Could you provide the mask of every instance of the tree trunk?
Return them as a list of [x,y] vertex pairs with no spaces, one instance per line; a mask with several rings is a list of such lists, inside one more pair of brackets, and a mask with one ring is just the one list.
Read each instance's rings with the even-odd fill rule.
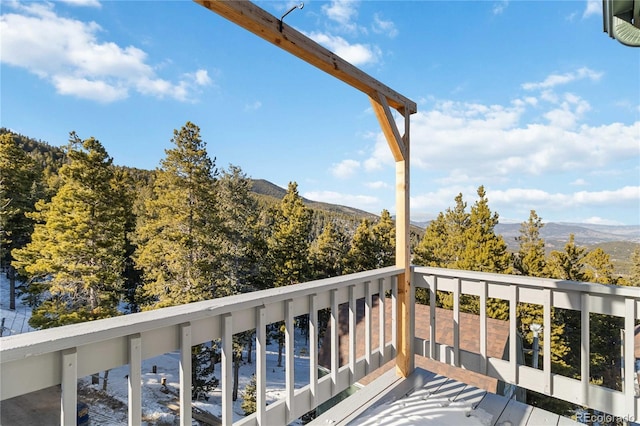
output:
[[110,370],[105,370],[103,379],[103,383],[102,390],[105,391],[107,390],[108,379],[109,371]]
[[252,356],[253,342],[253,338],[251,337],[248,341],[247,346],[248,350],[247,351],[247,362],[248,364],[252,364]]
[[233,381],[233,387],[232,400],[235,401],[237,400],[238,396],[239,369],[240,367],[241,356],[234,354],[234,358],[233,373],[234,374]]
[[9,285],[10,283],[9,292],[9,309],[11,310],[15,310],[15,278],[16,280],[15,274],[16,276],[13,266],[9,265]]
[[279,338],[278,341],[278,362],[277,366],[280,367],[282,367],[282,356],[283,348],[284,344],[283,339]]

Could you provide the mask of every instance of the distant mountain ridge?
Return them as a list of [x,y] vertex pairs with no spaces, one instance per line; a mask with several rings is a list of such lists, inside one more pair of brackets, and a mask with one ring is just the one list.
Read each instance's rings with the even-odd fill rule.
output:
[[[555,222],[545,223],[541,230],[541,236],[545,241],[547,247],[555,248],[558,247],[562,248],[569,239],[570,234],[574,234],[575,242],[580,245],[592,245],[613,242],[623,241],[635,243],[640,243],[640,225],[607,225],[576,223]],[[495,232],[503,237],[510,248],[517,247],[517,243],[516,239],[520,234],[521,223],[500,223],[495,227]],[[420,222],[415,225],[425,228],[429,225],[429,222]]]
[[[621,241],[640,243],[640,225],[623,226],[609,225],[600,225],[569,223],[559,223],[552,222],[545,223],[541,230],[541,237],[544,239],[547,246],[553,248],[562,248],[569,239],[570,234],[574,234],[575,242],[579,245],[593,245]],[[521,224],[498,224],[495,229],[496,233],[502,235],[509,246],[513,243],[517,246],[516,238],[520,235],[520,230]]]
[[[320,202],[307,199],[302,197],[303,202],[309,207],[316,209],[364,218],[368,218],[374,220],[380,216],[351,207],[342,205]],[[252,179],[252,191],[257,194],[278,199],[279,200],[285,196],[287,190],[264,179]]]

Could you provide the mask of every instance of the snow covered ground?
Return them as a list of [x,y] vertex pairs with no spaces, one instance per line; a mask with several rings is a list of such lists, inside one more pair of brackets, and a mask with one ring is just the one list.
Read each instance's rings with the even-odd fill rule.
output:
[[[147,425],[172,425],[177,421],[179,412],[173,410],[178,406],[179,374],[179,353],[168,353],[142,362],[142,402],[143,418]],[[102,389],[104,372],[99,372],[101,379],[98,385],[91,385],[91,377],[81,378],[79,385],[79,400],[88,403],[92,425],[121,425],[127,423],[127,386],[128,365],[108,371],[107,392],[103,393]],[[3,336],[28,332],[34,330],[27,324],[32,311],[20,299],[16,299],[16,310],[9,310],[9,282],[4,274],[0,274],[0,318],[6,319]],[[267,368],[266,398],[269,403],[285,398],[285,363],[283,354],[283,367],[277,367],[277,344],[271,344],[267,349],[266,359]],[[305,337],[296,329],[296,334],[294,368],[296,389],[309,385],[309,362],[308,349]],[[234,421],[239,420],[244,416],[241,393],[255,371],[255,362],[249,364],[245,361],[240,368],[239,376],[239,396],[233,407]],[[217,388],[209,394],[209,401],[203,399],[193,402],[193,406],[220,418],[221,414],[221,389]],[[215,375],[220,379],[220,363],[215,366]],[[251,359],[255,360],[255,350]],[[157,373],[152,373],[155,365]],[[161,384],[166,379],[166,385]]]
[[29,326],[28,321],[31,315],[31,310],[28,306],[24,305],[20,299],[16,299],[16,310],[9,310],[10,305],[9,288],[10,288],[9,281],[4,273],[0,273],[0,318],[2,329],[2,336],[6,336],[33,331],[34,329]]

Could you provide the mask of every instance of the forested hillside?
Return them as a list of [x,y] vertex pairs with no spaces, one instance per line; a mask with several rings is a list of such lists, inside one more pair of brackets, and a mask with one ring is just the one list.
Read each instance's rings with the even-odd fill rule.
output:
[[[263,180],[252,180],[239,167],[219,168],[208,152],[197,125],[189,122],[173,133],[171,148],[154,171],[115,166],[104,146],[96,138],[83,139],[72,131],[68,145],[60,149],[2,129],[0,133],[0,234],[2,269],[10,276],[11,294],[24,299],[32,308],[31,327],[47,328],[297,283],[395,265],[395,223],[386,209],[378,216],[347,207],[313,202],[300,196],[295,181],[285,190]],[[453,198],[453,205],[422,229],[412,231],[413,262],[419,265],[620,285],[640,286],[640,249],[637,245],[588,247],[577,243],[572,233],[561,246],[548,247],[541,233],[546,225],[534,210],[518,228],[512,249],[498,232],[499,214],[491,210],[482,185],[470,209],[460,193]],[[553,313],[553,368],[570,376],[579,375],[579,312],[557,310]],[[619,328],[619,319],[604,317],[593,320],[591,379],[613,387],[620,377],[606,374],[615,354],[620,353],[619,342],[607,340],[607,329]],[[193,349],[193,393],[210,390],[218,382],[212,374],[217,345],[200,345]],[[541,321],[541,306],[518,306],[517,327],[530,345],[529,323]],[[510,311],[503,300],[489,299],[486,311],[491,318],[506,320]],[[463,311],[479,313],[478,297],[466,295],[460,301]],[[253,341],[250,331],[234,336],[234,346],[239,352]],[[268,335],[277,342],[284,342],[280,324],[273,324]],[[452,308],[451,294],[437,294],[438,306]],[[417,302],[425,303],[429,295],[417,290]],[[625,265],[624,275],[614,268],[614,262]]]

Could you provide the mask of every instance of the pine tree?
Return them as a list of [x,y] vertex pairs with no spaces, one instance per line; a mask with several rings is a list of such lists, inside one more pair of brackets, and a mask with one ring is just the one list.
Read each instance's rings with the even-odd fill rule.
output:
[[595,249],[587,253],[584,258],[584,277],[586,281],[604,284],[616,284],[616,279],[614,276],[614,268],[609,255],[600,248],[595,248]]
[[286,194],[277,207],[271,210],[271,234],[268,239],[268,245],[270,265],[274,288],[302,282],[308,278],[310,270],[309,263],[310,234],[312,221],[312,211],[305,206],[298,192],[297,183],[291,181]]
[[518,252],[514,257],[514,266],[516,271],[522,275],[536,277],[543,277],[546,265],[545,242],[540,236],[540,232],[543,226],[542,220],[537,214],[535,210],[531,210],[528,221],[521,223],[520,234],[516,239],[519,244],[519,248]]
[[332,222],[327,222],[324,227],[323,231],[310,247],[310,254],[312,273],[312,278],[317,279],[327,278],[342,275],[344,268],[345,259],[348,249],[347,235]]
[[[217,251],[223,240],[221,221],[217,206],[217,171],[214,161],[208,156],[205,142],[201,140],[199,127],[188,121],[181,129],[175,130],[171,141],[176,147],[165,151],[166,157],[162,160],[153,183],[153,194],[145,201],[136,230],[137,247],[134,256],[135,265],[143,271],[142,296],[139,300],[144,310],[200,301],[228,294],[228,290],[217,287],[222,260]],[[213,347],[202,344],[193,347],[194,376],[192,388],[193,395],[213,389],[217,383],[216,377],[210,372]]]
[[214,358],[213,353],[216,349],[213,345],[201,344],[199,345],[192,346],[192,390],[191,388],[192,396],[191,394],[192,400],[196,400],[203,393],[205,394],[214,390],[219,385],[219,381],[214,374]]
[[[522,275],[534,277],[546,277],[545,241],[540,237],[540,230],[544,226],[541,219],[534,210],[531,210],[528,221],[521,223],[520,234],[516,239],[520,245],[514,259],[515,269]],[[551,309],[551,316],[552,325],[551,338],[552,369],[557,372],[566,370],[568,366],[563,359],[569,353],[569,349],[564,342],[564,324],[559,323],[555,309]],[[533,342],[533,333],[530,329],[531,324],[543,324],[544,314],[543,307],[539,305],[526,303],[520,303],[517,308],[517,314],[518,328],[523,338],[530,346]],[[544,334],[540,334],[540,346],[547,344],[544,340]],[[543,400],[538,397],[537,401]]]
[[[466,210],[467,205],[463,200],[462,193],[455,197],[456,207],[447,209],[445,214],[440,213],[437,218],[429,224],[422,240],[416,250],[415,263],[429,266],[487,272],[506,273],[510,272],[510,256],[505,243],[501,236],[495,235],[495,227],[498,222],[499,215],[490,211],[484,187],[480,186],[477,192],[480,199],[473,205],[470,214]],[[490,317],[500,319],[508,319],[508,305],[499,300],[489,299],[487,303],[487,312]],[[475,296],[463,295],[459,298],[462,311],[479,314],[479,298]],[[450,310],[453,306],[453,295],[446,293],[438,293],[438,305]],[[417,292],[416,296],[420,303],[425,303],[427,298],[425,292]]]
[[36,303],[30,322],[33,327],[46,328],[117,315],[117,305],[121,297],[125,242],[125,219],[122,206],[112,185],[114,176],[112,160],[100,142],[93,138],[82,140],[72,131],[67,152],[69,163],[60,168],[61,187],[50,202],[39,202],[32,217],[37,220],[31,241],[25,248],[13,250],[14,266],[29,279],[28,289]]
[[380,268],[395,265],[395,225],[388,211],[385,209],[381,212],[381,216],[372,229],[374,240],[377,262],[376,268]]
[[547,263],[547,275],[552,278],[579,281],[585,281],[584,268],[584,259],[587,253],[586,248],[575,245],[575,235],[570,233],[569,240],[565,245],[563,252],[554,250],[550,254],[550,258]]
[[143,215],[136,228],[137,247],[134,258],[137,267],[143,271],[144,282],[142,303],[145,309],[170,306],[209,299],[217,296],[219,292],[214,285],[221,262],[216,253],[221,237],[221,228],[216,201],[216,169],[206,150],[206,143],[201,140],[199,127],[188,121],[180,130],[174,130],[172,141],[175,147],[166,151],[166,158],[162,160],[153,185],[153,196],[145,203]]
[[[447,268],[454,268],[465,245],[464,238],[464,233],[470,225],[469,214],[466,210],[467,205],[463,200],[462,194],[460,192],[455,198],[456,205],[454,209],[448,208],[444,213],[440,212],[435,220],[431,221],[427,227],[424,236],[416,248],[413,263],[417,265]],[[453,304],[452,296],[448,294],[437,293],[437,306],[451,308]],[[416,289],[416,302],[423,304],[430,303],[428,292],[423,289]]]
[[629,285],[636,286],[640,287],[640,246],[634,250],[631,259],[632,263],[631,267],[631,271],[629,281]]
[[429,224],[422,239],[415,251],[414,263],[425,266],[449,268],[457,268],[467,243],[465,234],[470,226],[470,215],[466,210],[467,205],[463,200],[461,192],[455,198],[456,205],[453,209],[448,208],[445,213],[439,213],[438,217]]
[[246,348],[248,354],[248,358],[247,362],[250,363],[249,355],[250,357],[252,343],[255,337],[255,329],[247,330],[233,335],[232,349],[233,357],[233,379],[232,400],[236,401],[238,397],[239,379],[239,372],[243,358],[243,352]]
[[3,265],[9,264],[11,260],[11,251],[16,248],[24,247],[29,240],[33,229],[33,220],[25,215],[34,211],[37,193],[34,189],[39,183],[41,177],[37,172],[34,161],[20,148],[10,132],[0,135],[0,260]]
[[493,213],[489,208],[484,187],[480,186],[477,191],[479,198],[472,207],[469,217],[469,226],[463,230],[464,249],[462,250],[460,259],[454,263],[456,269],[498,273],[510,273],[510,256],[507,251],[507,247],[502,237],[495,234],[495,227],[498,223],[499,216],[497,212]]
[[243,394],[242,393],[243,401],[241,407],[244,412],[245,416],[247,416],[257,411],[256,404],[256,398],[257,382],[255,374],[253,374],[249,382],[245,387]]
[[12,133],[2,133],[0,137],[0,266],[7,267],[10,285],[9,292],[9,309],[15,309],[16,289],[15,284],[16,280],[15,271],[11,265],[12,259],[11,252],[15,249],[23,248],[29,241],[34,225],[33,221],[28,215],[35,211],[35,203],[42,191],[41,186],[42,176],[34,161],[30,158],[18,144],[17,140]]
[[376,269],[378,264],[377,255],[377,250],[374,236],[371,228],[371,224],[369,220],[365,218],[361,220],[352,240],[350,248],[346,256],[346,261],[345,272],[352,273]]
[[251,195],[251,180],[244,174],[240,168],[231,165],[228,170],[223,170],[218,183],[218,207],[221,224],[222,236],[217,252],[221,262],[217,287],[217,294],[221,296],[248,292],[264,287],[263,260],[266,254],[266,243],[261,229],[260,210],[257,202]]
[[[547,262],[547,273],[550,278],[577,281],[584,281],[585,277],[584,272],[584,259],[587,253],[586,248],[575,245],[575,236],[570,233],[569,240],[565,245],[564,251],[552,251]],[[562,344],[569,348],[563,360],[569,370],[566,374],[575,376],[579,373],[580,359],[580,334],[581,320],[579,311],[563,309],[555,309],[555,324],[564,324],[564,334]]]
[[[274,287],[280,287],[303,282],[310,277],[309,251],[310,245],[310,235],[312,224],[312,211],[304,205],[303,201],[298,192],[297,183],[291,182],[288,186],[287,192],[279,204],[270,210],[271,232],[267,239],[268,255],[268,268],[270,276],[270,280]],[[278,341],[278,366],[282,366],[282,355],[284,343],[284,326],[282,321],[271,325],[270,330],[271,337]]]
[[[621,349],[620,330],[624,328],[624,318],[598,314],[591,314],[590,335],[590,351],[591,359],[590,372],[591,378],[610,388],[615,388],[621,382],[619,353]],[[600,248],[596,248],[584,255],[584,277],[587,281],[602,284],[616,284],[616,280],[613,275],[613,265],[610,260],[610,256]]]
[[117,194],[117,199],[123,208],[125,220],[125,262],[123,276],[123,300],[127,305],[129,312],[139,312],[139,307],[137,302],[136,291],[142,283],[142,272],[136,268],[132,257],[135,251],[136,247],[132,239],[134,237],[137,218],[136,212],[136,205],[141,189],[147,186],[147,183],[151,176],[151,172],[142,171],[125,167],[116,167],[115,171],[113,188]]
[[414,251],[413,263],[417,265],[435,267],[443,267],[447,262],[445,252],[445,248],[447,243],[446,222],[445,216],[441,211],[436,218],[430,222],[426,229],[423,237]]

